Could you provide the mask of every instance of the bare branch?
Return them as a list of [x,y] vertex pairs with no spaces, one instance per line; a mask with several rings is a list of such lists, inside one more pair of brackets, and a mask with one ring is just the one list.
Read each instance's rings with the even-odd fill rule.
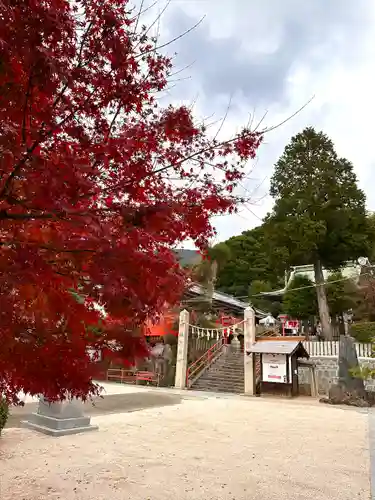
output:
[[315,95],[313,95],[307,102],[288,117],[276,125],[272,126],[261,131],[262,134],[275,130],[289,121],[293,118],[303,110],[312,102],[315,97]]
[[[171,0],[168,0],[167,4],[165,6],[162,10],[154,20],[148,27],[144,33],[141,34],[145,37],[155,25],[160,22],[160,20],[164,13],[165,13],[171,2]],[[139,54],[138,57],[142,56],[148,53],[153,52],[158,49],[155,47],[149,51],[144,52]],[[136,48],[140,45],[141,41],[141,38],[137,44],[136,44],[134,48]]]
[[181,73],[187,69],[193,66],[196,62],[196,60],[195,60],[179,70],[175,71],[177,72],[171,73],[170,72],[169,77],[172,77],[177,75]]
[[261,218],[246,205],[244,204],[243,206],[255,217],[260,221],[263,223],[263,219]]
[[228,105],[226,109],[225,114],[217,131],[214,137],[214,141],[216,140],[218,136],[221,131],[224,124],[227,118],[230,108],[232,100],[232,95],[231,95],[229,100]]
[[[268,110],[265,111],[265,112],[256,126],[255,125],[254,131],[257,131],[259,128],[261,124],[262,124],[268,113]],[[255,115],[254,116],[255,118]]]
[[[141,57],[156,50],[159,50],[168,46],[172,44],[183,37],[191,32],[195,29],[202,23],[206,16],[203,16],[197,23],[179,35],[165,43],[147,51],[143,52],[138,55],[138,57]],[[164,8],[163,13],[165,10]]]
[[[135,35],[137,31],[140,19],[141,16],[144,11],[143,10],[144,0],[141,0],[141,1],[138,13],[137,14],[133,19],[136,19],[135,27],[134,28],[133,35]],[[158,2],[156,1],[154,5]]]

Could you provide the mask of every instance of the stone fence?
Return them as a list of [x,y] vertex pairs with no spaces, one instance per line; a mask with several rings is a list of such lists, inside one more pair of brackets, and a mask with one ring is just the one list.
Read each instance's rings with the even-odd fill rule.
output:
[[[305,348],[311,357],[323,357],[327,356],[332,357],[337,357],[339,352],[339,341],[304,341],[303,344]],[[372,352],[372,343],[355,343],[358,358],[371,358]]]
[[[338,381],[338,355],[334,356],[311,356],[311,360],[315,363],[315,368],[318,391],[320,395],[328,395],[329,388]],[[300,394],[311,394],[310,377],[309,369],[305,367],[299,367],[298,371],[299,373]],[[362,367],[369,367],[375,370],[375,358],[363,357],[358,357],[359,362]],[[375,391],[375,379],[371,379],[365,382],[366,391]]]

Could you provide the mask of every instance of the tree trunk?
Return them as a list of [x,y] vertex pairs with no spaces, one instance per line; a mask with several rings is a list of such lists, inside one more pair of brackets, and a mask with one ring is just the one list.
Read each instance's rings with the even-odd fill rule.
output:
[[332,339],[332,331],[330,321],[330,317],[327,299],[323,273],[321,261],[317,259],[314,263],[314,269],[316,288],[317,297],[319,313],[323,336],[325,339],[330,340]]

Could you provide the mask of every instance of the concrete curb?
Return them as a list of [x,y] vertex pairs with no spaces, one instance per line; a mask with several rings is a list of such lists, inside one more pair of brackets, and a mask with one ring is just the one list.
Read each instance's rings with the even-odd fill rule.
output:
[[370,478],[371,500],[375,500],[375,410],[369,410],[368,415],[369,437],[370,464]]

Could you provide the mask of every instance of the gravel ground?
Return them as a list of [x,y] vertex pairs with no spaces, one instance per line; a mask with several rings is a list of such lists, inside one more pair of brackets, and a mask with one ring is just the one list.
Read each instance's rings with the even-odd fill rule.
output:
[[369,469],[369,451],[366,413],[350,409],[345,410],[316,404],[303,404],[281,400],[246,399],[236,398],[187,399],[176,405],[133,412],[93,417],[92,422],[101,426],[98,432],[55,438],[44,436],[25,429],[7,428],[0,440],[0,500],[187,500],[333,500],[370,500]]
[[[143,410],[147,408],[154,408],[169,405],[179,404],[183,398],[179,395],[166,393],[166,391],[162,392],[144,391],[130,393],[110,394],[106,395],[106,397],[97,399],[94,405],[90,402],[84,403],[84,410],[86,415],[91,417],[98,416],[102,416],[108,414],[133,412]],[[26,403],[24,407],[12,408],[5,428],[24,427],[22,421],[27,420],[29,415],[37,410],[38,403]]]

